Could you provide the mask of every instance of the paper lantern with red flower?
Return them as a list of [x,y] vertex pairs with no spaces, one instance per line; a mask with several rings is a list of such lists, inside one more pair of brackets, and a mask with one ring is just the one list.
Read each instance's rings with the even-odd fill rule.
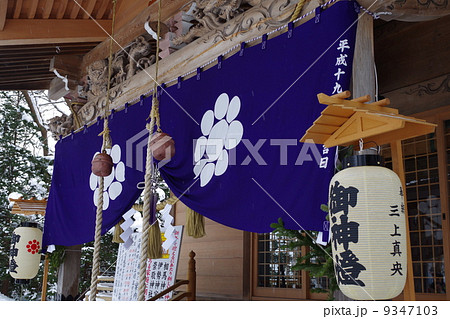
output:
[[16,279],[16,283],[23,284],[28,283],[30,279],[34,278],[38,273],[41,256],[42,231],[38,228],[38,224],[33,222],[24,222],[19,227],[14,230],[11,241],[9,264],[9,272],[12,277]]

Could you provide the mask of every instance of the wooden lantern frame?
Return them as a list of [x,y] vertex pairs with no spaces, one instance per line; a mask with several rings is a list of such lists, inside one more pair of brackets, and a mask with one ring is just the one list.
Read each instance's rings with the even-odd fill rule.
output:
[[[326,147],[357,145],[361,139],[374,142],[378,145],[390,144],[392,157],[393,170],[400,178],[404,190],[405,188],[405,176],[401,141],[407,139],[427,134],[433,133],[438,125],[423,120],[399,114],[397,109],[387,107],[390,103],[389,98],[368,104],[371,99],[369,95],[362,96],[354,99],[348,100],[351,95],[349,90],[330,96],[323,93],[317,95],[320,103],[328,105],[300,140],[300,142],[312,142],[318,144],[322,144]],[[413,269],[411,254],[408,252],[407,265],[407,278],[403,293],[403,300],[416,301],[414,286]],[[407,250],[411,252],[407,206],[405,204],[405,211],[407,238]]]

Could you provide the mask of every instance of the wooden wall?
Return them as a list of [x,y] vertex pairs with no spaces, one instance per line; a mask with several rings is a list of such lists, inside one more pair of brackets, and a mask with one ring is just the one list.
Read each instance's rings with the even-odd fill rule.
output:
[[422,22],[405,22],[395,21],[385,22],[377,19],[374,24],[375,52],[376,67],[378,75],[379,91],[380,95],[391,99],[391,107],[398,108],[401,114],[409,115],[444,106],[450,104],[450,15],[438,19]]
[[[250,266],[249,262],[250,258],[249,249],[249,234],[245,232],[227,227],[206,218],[205,225],[207,236],[197,239],[187,236],[186,231],[184,232],[181,247],[180,259],[178,268],[177,279],[187,279],[187,274],[188,254],[192,249],[196,254],[197,284],[197,300],[244,300],[248,299],[250,277],[249,272]],[[175,208],[175,225],[185,225],[186,210],[186,206],[179,201]]]

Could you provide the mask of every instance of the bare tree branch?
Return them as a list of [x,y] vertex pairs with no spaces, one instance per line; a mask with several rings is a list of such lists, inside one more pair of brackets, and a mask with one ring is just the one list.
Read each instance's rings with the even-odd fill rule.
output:
[[42,124],[39,120],[38,114],[36,113],[37,111],[33,102],[28,92],[28,91],[23,90],[25,91],[21,91],[21,92],[24,96],[27,103],[31,111],[31,113],[33,120],[36,124],[38,127],[41,134],[42,139],[43,143],[43,152],[44,156],[48,156],[49,155],[48,136],[48,132],[47,130]]

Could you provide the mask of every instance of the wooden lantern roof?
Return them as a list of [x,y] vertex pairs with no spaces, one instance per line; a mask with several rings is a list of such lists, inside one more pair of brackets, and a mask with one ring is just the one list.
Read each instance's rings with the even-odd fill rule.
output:
[[42,215],[43,215],[44,217],[47,204],[47,200],[46,199],[42,200],[33,199],[27,200],[21,198],[19,199],[10,199],[10,201],[14,202],[13,209],[12,207],[11,214],[33,215],[37,214]]
[[423,120],[398,114],[398,110],[393,108],[386,107],[390,102],[386,99],[372,103],[365,103],[370,100],[370,96],[365,96],[350,100],[346,100],[351,94],[348,90],[341,93],[331,96],[322,93],[318,94],[318,99],[321,104],[328,105],[321,113],[321,114],[301,139],[300,142],[307,142],[310,140],[317,144],[322,144],[326,147],[331,147],[339,145],[350,145],[355,144],[362,138],[380,145],[386,144],[392,141],[402,140],[434,132],[436,125]]

